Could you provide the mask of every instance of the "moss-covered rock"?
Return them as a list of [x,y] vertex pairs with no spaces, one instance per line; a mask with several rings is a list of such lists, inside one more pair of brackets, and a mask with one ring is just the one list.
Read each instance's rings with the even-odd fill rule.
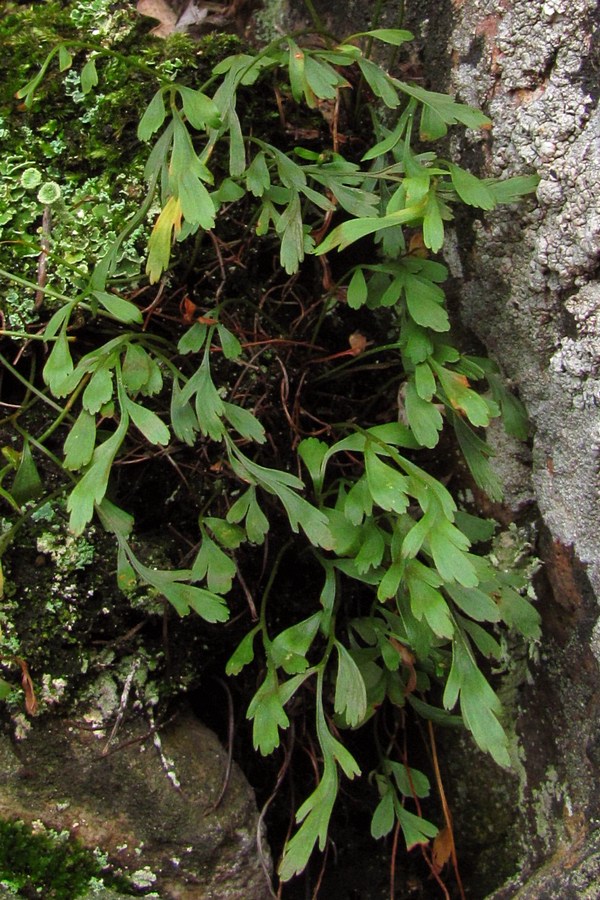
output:
[[41,896],[50,900],[73,900],[83,894],[92,877],[111,885],[117,878],[129,893],[171,900],[196,900],[201,897],[217,900],[263,900],[269,889],[255,845],[258,816],[252,792],[235,763],[230,770],[226,754],[215,736],[184,709],[162,722],[127,711],[122,721],[96,722],[99,697],[81,703],[70,720],[38,719],[24,744],[11,747],[6,737],[0,737],[0,752],[3,758],[3,785],[0,800],[0,876],[22,891],[26,884],[32,891],[20,896]]
[[[6,896],[29,897],[39,896],[51,900],[74,900],[98,889],[100,895],[109,890],[102,876],[105,861],[100,856],[87,849],[66,831],[59,832],[46,829],[41,821],[34,821],[30,826],[21,820],[3,819],[0,823],[0,888],[7,892]],[[124,882],[123,878],[116,879],[107,873],[106,878],[109,883],[116,881]],[[4,896],[0,889],[0,897]]]
[[[44,286],[68,296],[82,287],[96,263],[136,209],[145,193],[143,174],[145,148],[135,136],[141,110],[148,104],[161,78],[197,85],[209,77],[213,64],[240,46],[234,35],[207,34],[198,41],[179,33],[164,41],[148,35],[150,22],[137,14],[133,5],[105,1],[60,3],[48,0],[32,4],[8,3],[0,22],[0,42],[5,50],[0,65],[0,138],[3,146],[0,175],[0,268],[32,283],[13,282],[8,274],[0,275],[2,291],[0,310],[11,328],[18,331],[37,319],[39,305],[51,306],[57,301],[40,289]],[[149,225],[142,221],[121,244],[115,276],[133,288],[141,271]],[[15,93],[34,78],[50,52],[64,41],[72,56],[72,65],[62,73],[55,57],[29,104],[15,98]],[[98,84],[84,94],[80,77],[82,67],[93,58],[98,72]],[[45,274],[40,276],[40,261],[43,257]]]

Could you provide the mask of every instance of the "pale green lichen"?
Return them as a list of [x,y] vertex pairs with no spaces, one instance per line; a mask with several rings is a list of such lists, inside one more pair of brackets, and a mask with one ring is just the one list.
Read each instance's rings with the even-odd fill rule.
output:
[[97,735],[104,736],[103,726],[115,718],[121,709],[132,707],[142,708],[147,711],[156,708],[166,689],[151,677],[152,673],[159,672],[163,663],[163,654],[151,653],[140,646],[135,655],[128,655],[117,660],[114,650],[106,649],[97,654],[90,653],[87,660],[94,670],[100,670],[100,674],[79,693],[79,701],[84,720],[98,727]]
[[[19,271],[19,277],[28,279],[34,286],[37,282],[37,268],[43,239],[48,242],[50,249],[47,286],[60,293],[80,290],[96,261],[100,259],[129,214],[133,203],[144,189],[140,171],[113,177],[105,174],[87,178],[76,183],[66,180],[50,159],[43,169],[35,168],[44,180],[39,190],[31,178],[23,180],[25,174],[34,171],[33,166],[23,170],[10,155],[0,161],[0,205],[4,211],[0,219],[0,240],[7,242],[3,252],[2,267],[9,270]],[[9,325],[14,329],[21,329],[36,318],[34,289],[8,282],[2,305]],[[143,260],[139,249],[141,237],[146,234],[147,226],[139,226],[120,247],[116,277],[135,278],[140,274]],[[41,230],[44,207],[49,205],[52,211],[47,235],[43,236]],[[32,137],[33,147],[40,142]]]
[[261,43],[267,44],[276,37],[285,31],[285,14],[281,0],[263,0],[261,7],[254,15],[253,30],[257,40]]
[[16,740],[21,741],[25,739],[31,730],[32,726],[30,721],[23,712],[19,711],[13,715],[13,733]]
[[74,5],[69,14],[70,18],[80,31],[88,32],[95,37],[110,36],[113,41],[117,41],[128,35],[131,30],[131,16],[126,8],[120,8],[111,0],[88,0]]
[[[124,85],[122,65],[104,65],[100,72],[101,84],[97,95],[82,96],[79,74],[84,61],[78,54],[70,72],[58,74],[52,64],[31,109],[16,110],[16,104],[9,105],[7,96],[0,97],[0,133],[7,135],[0,167],[0,267],[32,282],[33,288],[2,278],[3,298],[1,307],[10,328],[17,330],[36,320],[35,289],[39,279],[38,261],[45,246],[47,254],[47,286],[60,293],[78,293],[95,265],[139,201],[145,188],[141,164],[136,166],[129,147],[119,146],[120,130],[133,119],[127,89],[136,90],[129,79]],[[85,40],[109,39],[113,46],[134,34],[140,20],[132,9],[118,8],[107,0],[94,0],[90,3],[75,3],[70,11],[51,1],[17,14],[11,4],[0,26],[0,43],[6,41],[9,56],[16,60],[9,73],[11,93],[29,79],[48,51],[77,27],[77,36]],[[142,223],[121,246],[116,277],[135,279],[142,269],[141,249],[149,226]],[[43,99],[47,112],[42,122],[37,111]],[[50,208],[51,215],[43,220],[44,208]],[[24,27],[19,28],[20,15],[25,15]],[[47,293],[45,303],[52,306],[52,298]]]
[[[494,566],[504,571],[521,572],[531,589],[531,580],[534,574],[539,570],[540,562],[534,555],[534,546],[535,536],[530,525],[518,526],[514,523],[510,523],[507,528],[501,531],[494,540],[493,545],[489,558]],[[531,594],[533,599],[536,594]]]
[[559,775],[554,766],[549,766],[546,771],[545,781],[532,794],[531,806],[533,811],[536,825],[536,837],[543,842],[544,850],[549,852],[556,843],[557,831],[560,827],[560,821],[556,814],[558,806],[570,808],[571,804],[566,785],[561,782]]
[[147,865],[144,869],[137,870],[131,874],[130,878],[134,887],[141,890],[151,887],[156,883],[157,877],[150,869]]
[[91,539],[96,529],[90,528],[85,536],[76,536],[59,528],[55,525],[52,531],[47,531],[37,538],[37,548],[40,553],[49,555],[58,572],[69,572],[80,570],[93,563],[95,554],[94,547]]
[[104,671],[95,681],[89,692],[91,704],[83,716],[84,720],[91,724],[103,724],[115,716],[119,708],[119,693],[116,681],[112,674]]
[[39,702],[46,708],[58,705],[64,696],[67,685],[66,679],[52,676],[46,673],[42,676],[41,689],[39,697]]

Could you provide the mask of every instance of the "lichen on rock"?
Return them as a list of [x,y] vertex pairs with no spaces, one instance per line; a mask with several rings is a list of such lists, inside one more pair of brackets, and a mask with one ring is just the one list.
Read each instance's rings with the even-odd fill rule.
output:
[[[114,746],[107,744],[106,733],[87,722],[78,709],[69,720],[47,719],[34,725],[26,744],[16,750],[16,759],[5,738],[1,736],[2,751],[9,763],[5,771],[0,807],[0,820],[42,821],[46,827],[66,830],[88,848],[101,847],[106,856],[106,870],[129,881],[137,895],[157,891],[162,900],[196,900],[200,897],[224,900],[234,897],[262,900],[269,888],[255,845],[258,814],[251,789],[235,764],[229,773],[227,757],[214,734],[183,708],[175,714],[153,726],[140,715],[126,718],[120,726]],[[163,766],[167,759],[177,776],[176,784]],[[226,790],[220,799],[223,780],[227,779]],[[154,745],[159,734],[161,754]],[[21,777],[25,767],[29,767],[28,778]]]
[[[494,121],[493,152],[484,151],[487,175],[509,175],[529,164],[539,174],[538,207],[518,216],[509,210],[494,212],[475,228],[463,305],[464,320],[494,352],[505,370],[518,385],[534,426],[534,482],[539,508],[558,540],[576,547],[580,559],[589,566],[590,579],[600,594],[600,558],[596,536],[598,513],[598,439],[596,417],[581,414],[582,396],[594,397],[595,363],[589,355],[589,337],[584,347],[569,341],[567,332],[577,292],[594,279],[600,243],[600,218],[596,207],[600,189],[600,120],[594,99],[585,89],[579,74],[591,49],[594,2],[577,0],[566,10],[564,5],[538,2],[516,3],[507,11],[490,2],[471,2],[458,15],[451,40],[462,60],[453,71],[453,87],[466,99],[488,108]],[[473,63],[469,54],[476,41],[483,50]]]
[[[600,454],[598,366],[598,258],[600,251],[600,117],[597,105],[597,3],[593,0],[517,0],[507,5],[488,0],[444,3],[407,4],[412,24],[436,14],[437,54],[440,64],[436,87],[456,91],[462,100],[484,108],[494,121],[493,131],[483,138],[473,135],[451,149],[458,159],[479,160],[481,175],[508,176],[530,168],[541,176],[536,201],[517,209],[496,210],[475,221],[461,223],[460,260],[464,281],[459,290],[462,321],[482,342],[516,386],[527,407],[533,429],[531,517],[539,510],[540,528],[537,550],[545,565],[537,580],[546,627],[532,682],[521,687],[515,723],[521,739],[522,793],[514,808],[520,863],[527,874],[553,850],[561,860],[551,872],[510,883],[494,897],[597,896],[597,866],[586,869],[584,845],[593,861],[597,850],[586,838],[587,821],[597,819],[599,804],[591,755],[598,743],[594,720],[598,706],[598,600],[600,596],[600,546],[597,535],[600,512]],[[500,444],[501,471],[515,472],[509,443]],[[573,877],[556,871],[570,859],[574,861]]]

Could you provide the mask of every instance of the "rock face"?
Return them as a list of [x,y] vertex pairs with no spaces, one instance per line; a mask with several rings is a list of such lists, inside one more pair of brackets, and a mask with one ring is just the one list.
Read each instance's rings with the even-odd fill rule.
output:
[[[541,177],[536,203],[498,210],[458,230],[462,281],[460,300],[463,322],[479,337],[519,390],[533,426],[532,493],[542,524],[538,552],[543,562],[546,582],[540,589],[545,632],[532,682],[521,694],[517,726],[522,764],[515,820],[519,865],[526,873],[553,852],[561,862],[507,887],[496,896],[529,898],[597,896],[597,849],[594,843],[600,808],[597,788],[599,679],[598,602],[600,595],[599,489],[600,413],[600,286],[597,281],[600,246],[600,117],[598,113],[598,5],[596,0],[511,0],[456,0],[447,3],[409,3],[409,25],[420,31],[433,65],[432,86],[456,93],[462,101],[482,107],[495,122],[490,136],[470,136],[452,152],[485,175],[504,176],[537,172]],[[511,470],[510,448],[503,445],[502,470]],[[518,505],[517,493],[508,491],[507,501]]]
[[[595,720],[599,697],[597,624],[600,571],[598,464],[600,433],[598,364],[600,360],[600,288],[596,281],[600,236],[599,198],[600,121],[590,77],[594,70],[596,1],[516,0],[511,4],[471,0],[448,9],[446,47],[451,48],[448,86],[463,100],[483,107],[495,121],[491,140],[474,139],[456,150],[465,158],[479,159],[482,173],[498,176],[537,171],[541,178],[536,206],[492,213],[473,225],[471,247],[462,257],[465,280],[462,308],[464,322],[479,336],[519,389],[534,428],[532,471],[533,495],[545,526],[539,548],[550,589],[545,595],[545,636],[533,685],[524,692],[518,725],[524,754],[521,806],[530,836],[523,842],[521,861],[530,865],[558,847],[585,846],[586,834],[600,810],[595,783],[598,758]],[[546,896],[541,881],[524,897]]]
[[218,798],[227,775],[227,756],[213,733],[185,710],[159,730],[162,754],[155,744],[157,739],[143,718],[122,726],[105,756],[107,735],[91,728],[84,720],[47,718],[38,721],[25,741],[14,749],[5,738],[0,744],[1,768],[0,818],[43,823],[45,827],[59,832],[67,830],[91,850],[98,847],[107,854],[112,867],[123,871],[141,891],[166,900],[262,900],[269,895],[269,883],[257,849],[258,814],[252,792],[237,766],[233,765],[221,803]]
[[465,261],[467,287],[463,307],[465,321],[495,353],[507,373],[518,385],[535,429],[533,475],[536,503],[554,539],[572,547],[577,558],[585,564],[595,593],[600,595],[600,545],[596,536],[600,509],[598,469],[600,446],[600,331],[600,286],[595,282],[600,248],[600,120],[590,78],[594,69],[596,0],[546,0],[506,3],[472,1],[457,5],[447,45],[453,48],[451,87],[464,100],[486,108],[494,122],[492,140],[472,144],[471,151],[479,151],[485,174],[500,176],[535,171],[541,176],[536,206],[527,213],[506,208],[476,224],[472,249]]
[[[545,632],[537,662],[530,666],[531,683],[518,690],[515,724],[521,762],[513,781],[498,773],[497,782],[506,786],[505,800],[515,808],[511,826],[501,839],[513,843],[513,865],[527,873],[555,853],[557,862],[542,868],[527,884],[527,875],[498,892],[497,898],[598,897],[598,853],[594,831],[600,823],[598,784],[600,729],[597,724],[600,698],[600,628],[598,612],[600,593],[600,477],[600,286],[598,279],[600,248],[600,118],[597,103],[600,92],[600,9],[597,0],[414,0],[384,3],[384,19],[373,24],[373,3],[314,2],[325,24],[339,36],[375,25],[393,25],[404,8],[404,25],[416,33],[426,87],[456,93],[460,100],[482,108],[494,121],[492,133],[471,133],[449,147],[455,158],[485,177],[539,173],[537,199],[459,222],[449,264],[457,280],[457,303],[464,325],[482,342],[518,390],[527,407],[533,431],[532,460],[524,468],[523,451],[504,438],[498,442],[498,470],[505,484],[507,508],[539,514],[540,536],[537,551],[544,565],[539,589]],[[464,790],[462,817],[485,816],[485,767],[461,766],[482,792],[478,802],[471,785]],[[470,883],[474,896],[482,896],[492,888],[475,863]],[[488,849],[497,838],[491,811]],[[276,5],[297,23],[285,0]]]
[[596,900],[600,894],[600,842],[597,835],[581,844],[564,849],[530,878],[516,878],[492,895],[488,900],[552,900],[557,897],[563,900]]
[[[458,94],[460,100],[483,108],[495,121],[492,133],[472,134],[449,148],[454,157],[483,175],[506,176],[536,171],[541,177],[536,200],[460,222],[452,262],[462,320],[499,363],[527,406],[533,429],[532,459],[528,470],[511,441],[499,442],[499,468],[506,484],[508,506],[540,510],[539,554],[545,566],[539,588],[545,634],[537,661],[529,664],[532,680],[518,691],[514,725],[518,740],[520,765],[511,779],[461,749],[464,786],[459,787],[455,819],[483,819],[487,806],[486,873],[474,859],[470,880],[472,898],[493,891],[492,875],[504,851],[490,852],[497,837],[514,848],[502,858],[524,874],[494,892],[494,899],[597,898],[600,894],[600,715],[600,542],[598,538],[600,427],[600,229],[599,0],[386,0],[379,23],[370,22],[377,5],[367,0],[315,0],[316,11],[335,34],[343,35],[375,25],[392,27],[406,6],[405,24],[417,33],[428,87]],[[165,756],[174,761],[166,772],[144,722],[122,727],[116,751],[105,757],[97,734],[72,722],[41,720],[17,753],[0,743],[0,816],[39,819],[57,829],[67,828],[91,846],[102,844],[114,863],[131,873],[149,868],[153,887],[165,900],[191,898],[262,900],[270,892],[255,849],[257,814],[250,791],[235,768],[222,805],[212,811],[227,764],[215,737],[185,713],[160,733]],[[303,26],[305,5],[288,0],[265,0],[262,20],[284,30]]]

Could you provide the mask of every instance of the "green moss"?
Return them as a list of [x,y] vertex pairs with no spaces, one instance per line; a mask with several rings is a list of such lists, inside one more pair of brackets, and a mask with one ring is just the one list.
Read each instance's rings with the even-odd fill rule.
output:
[[[172,623],[171,636],[179,648],[176,664],[170,667],[171,678],[166,678],[161,625],[165,605],[154,591],[140,586],[126,595],[116,589],[116,553],[112,538],[93,526],[78,538],[68,531],[64,500],[45,504],[21,529],[3,554],[4,595],[0,600],[0,691],[3,680],[14,689],[4,698],[17,738],[26,736],[29,726],[23,713],[24,699],[20,685],[21,671],[16,659],[25,659],[34,682],[39,711],[70,710],[75,702],[83,701],[103,721],[115,712],[124,684],[136,660],[135,692],[144,702],[155,705],[194,683],[197,678],[197,644],[201,634],[191,633],[189,624]],[[145,543],[137,548],[147,565],[171,566],[167,545],[163,543]],[[124,643],[121,639],[133,629],[135,634]]]
[[[35,74],[49,50],[65,37],[72,38],[77,34],[65,8],[53,3],[44,3],[9,14],[0,24],[0,42],[9,49],[3,59],[10,60],[10,66],[0,65],[0,131],[4,138],[4,151],[0,165],[0,239],[5,242],[0,251],[0,265],[36,283],[43,225],[49,245],[48,285],[63,293],[78,290],[116,232],[121,229],[144,190],[141,164],[136,164],[135,155],[122,139],[134,114],[121,95],[112,98],[108,82],[108,100],[101,92],[83,103],[78,95],[80,62],[76,59],[76,71],[61,75],[53,64],[30,110],[14,100],[14,93]],[[3,310],[11,327],[18,330],[37,317],[31,290],[5,280]],[[143,262],[139,251],[144,229],[139,229],[124,245],[119,267],[121,277],[136,278]],[[51,214],[48,222],[42,222],[45,206]],[[47,186],[56,185],[51,196]]]
[[35,830],[21,822],[0,821],[0,877],[3,885],[11,889],[19,897],[39,897],[45,900],[74,900],[87,890],[92,879],[117,886],[122,890],[125,886],[122,879],[109,876],[103,877],[101,863],[92,853],[64,832],[59,834],[41,828]]
[[[40,710],[68,702],[80,685],[82,674],[94,666],[90,663],[97,651],[90,644],[92,636],[109,639],[129,628],[130,607],[125,601],[120,605],[114,602],[114,547],[92,528],[80,537],[75,537],[67,530],[63,502],[48,504],[23,526],[15,542],[8,547],[3,559],[5,579],[4,595],[0,603],[0,660],[6,680],[19,683],[20,673],[14,659],[20,657],[26,660],[33,678]],[[7,702],[13,714],[23,707],[22,690],[16,689]]]
[[[209,35],[199,41],[178,34],[165,41],[148,35],[152,21],[137,14],[132,4],[120,7],[109,0],[63,3],[47,0],[29,5],[9,3],[0,23],[0,44],[6,49],[0,61],[0,137],[3,143],[0,175],[0,267],[37,284],[43,226],[49,243],[47,286],[70,296],[81,289],[96,264],[144,196],[143,159],[147,148],[137,140],[136,131],[140,110],[149,103],[157,85],[138,65],[153,68],[161,78],[176,79],[196,86],[208,78],[215,62],[238,50],[241,42],[231,35]],[[116,58],[74,48],[72,69],[59,73],[56,59],[50,66],[29,108],[15,98],[15,92],[34,77],[50,51],[63,40],[77,40],[107,48],[120,55]],[[0,278],[1,308],[11,328],[18,331],[38,319],[33,290]],[[149,224],[144,222],[122,245],[116,277],[134,287],[141,271]],[[95,56],[99,84],[86,95],[81,92],[80,73],[89,56]],[[48,185],[55,185],[52,202],[47,204]],[[43,225],[44,206],[50,209],[50,221]],[[46,308],[54,301],[46,295]]]

